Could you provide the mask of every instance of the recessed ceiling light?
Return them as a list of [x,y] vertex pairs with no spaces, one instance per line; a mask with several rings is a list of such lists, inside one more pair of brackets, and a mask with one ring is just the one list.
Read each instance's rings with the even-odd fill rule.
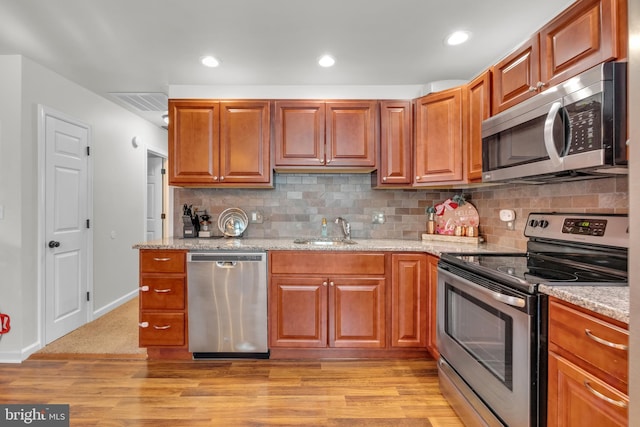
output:
[[221,60],[214,58],[216,57],[210,56],[205,56],[201,58],[201,62],[204,66],[211,67],[216,67],[220,65],[221,64]]
[[334,65],[336,61],[335,60],[332,56],[328,55],[323,55],[318,61],[319,65],[323,67],[330,67]]
[[461,44],[465,42],[470,38],[471,34],[470,32],[466,31],[455,31],[447,37],[445,41],[447,45],[451,45],[452,46]]

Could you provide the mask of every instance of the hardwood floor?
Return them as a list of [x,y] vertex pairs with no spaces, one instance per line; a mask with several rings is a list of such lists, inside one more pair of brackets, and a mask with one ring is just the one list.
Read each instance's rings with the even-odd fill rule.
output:
[[79,427],[108,426],[198,427],[203,426],[356,426],[379,427],[384,426],[459,427],[463,425],[439,392],[435,360],[369,360],[309,361],[268,360],[178,361],[103,360],[27,360],[20,365],[0,364],[0,403],[17,403],[70,404],[70,425]]

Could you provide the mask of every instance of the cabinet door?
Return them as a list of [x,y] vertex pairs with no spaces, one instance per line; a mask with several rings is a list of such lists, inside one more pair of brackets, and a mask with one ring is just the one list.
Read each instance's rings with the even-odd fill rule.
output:
[[337,276],[329,278],[329,297],[330,301],[329,308],[329,346],[339,348],[384,348],[386,344],[385,339],[385,278],[369,278],[345,277]]
[[492,114],[494,115],[535,95],[537,91],[540,78],[539,41],[537,34],[529,40],[529,41],[495,65],[491,68],[492,78]]
[[478,182],[482,180],[482,121],[490,117],[491,95],[491,75],[488,70],[466,85],[467,97],[466,108],[467,106],[466,123],[468,128],[467,133],[467,159],[466,163],[467,171],[467,180],[470,182]]
[[416,175],[414,184],[429,184],[437,182],[461,181],[463,177],[463,123],[462,106],[463,98],[462,89],[459,87],[421,97],[416,102],[416,128],[415,171]]
[[409,185],[412,181],[412,107],[411,101],[380,101],[380,163],[378,169],[378,185],[382,187],[389,185]]
[[625,19],[618,19],[618,5],[625,7],[624,3],[617,0],[584,0],[576,3],[540,30],[540,56],[541,80],[547,87],[552,86],[599,64],[626,55],[620,47],[619,35],[620,27],[626,28]]
[[275,101],[275,166],[319,166],[325,164],[325,103],[321,101]]
[[336,101],[326,103],[326,134],[325,138],[326,152],[326,166],[331,167],[367,167],[376,168],[376,124],[377,101]]
[[570,427],[574,426],[587,427],[620,427],[628,425],[628,397],[582,369],[551,352],[549,356],[548,383],[548,415],[547,426],[552,427]]
[[271,179],[270,154],[270,105],[268,101],[229,101],[221,102],[220,149],[220,171],[219,182],[224,183],[269,183]]
[[428,288],[429,301],[428,302],[429,312],[428,316],[429,320],[428,345],[427,345],[430,353],[436,360],[439,359],[439,352],[437,346],[437,298],[438,276],[437,266],[439,258],[435,256],[428,255],[427,260],[429,273]]
[[327,303],[328,285],[326,277],[316,276],[271,276],[269,298],[270,347],[323,348],[327,346]]
[[219,145],[219,103],[214,101],[198,100],[169,100],[168,152],[169,174],[169,185],[204,184],[218,183]]
[[428,320],[429,307],[428,284],[429,272],[427,268],[427,254],[392,254],[391,307],[391,347],[419,347],[426,348],[429,325]]

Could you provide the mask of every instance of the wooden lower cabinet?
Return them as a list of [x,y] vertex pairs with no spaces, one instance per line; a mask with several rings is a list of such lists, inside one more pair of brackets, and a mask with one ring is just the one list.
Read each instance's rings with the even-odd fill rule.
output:
[[139,303],[140,310],[139,325],[139,347],[146,347],[149,358],[185,358],[190,357],[188,350],[187,325],[186,272],[186,251],[176,250],[140,250],[139,256],[140,266],[139,288],[140,292]]
[[427,337],[426,254],[359,253],[300,251],[270,251],[269,304],[269,342],[272,357],[423,357],[428,355],[426,348]]
[[548,414],[547,426],[552,427],[608,427],[628,425],[628,332],[625,326],[619,322],[551,297],[549,301],[549,346],[548,369]]
[[427,254],[392,254],[391,309],[391,347],[410,347],[427,348],[427,342],[429,331],[428,317],[429,307],[428,281]]

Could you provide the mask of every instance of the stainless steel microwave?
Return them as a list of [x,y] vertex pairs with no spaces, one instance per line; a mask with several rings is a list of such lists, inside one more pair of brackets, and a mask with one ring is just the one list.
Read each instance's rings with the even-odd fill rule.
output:
[[627,93],[626,76],[627,64],[623,62],[609,62],[597,66],[557,86],[549,88],[543,92],[482,122],[482,144],[483,182],[522,181],[542,183],[557,180],[575,180],[627,173],[627,122]]

